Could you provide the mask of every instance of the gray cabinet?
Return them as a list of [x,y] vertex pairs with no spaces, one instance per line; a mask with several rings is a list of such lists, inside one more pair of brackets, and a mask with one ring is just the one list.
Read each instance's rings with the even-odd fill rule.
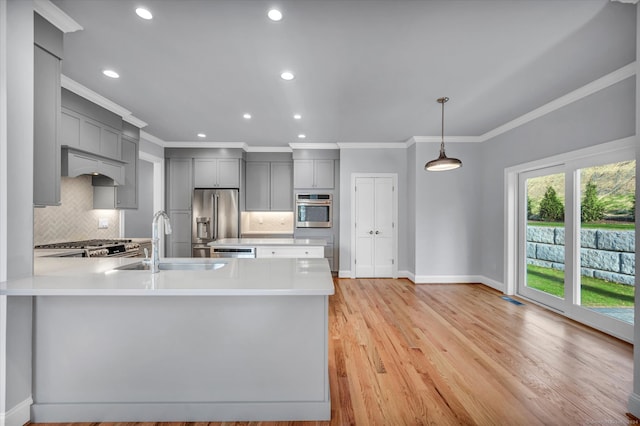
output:
[[290,162],[246,162],[246,172],[245,209],[248,211],[293,211],[293,201],[292,178],[293,164]]
[[168,194],[169,210],[191,210],[192,180],[192,159],[181,159],[175,158],[168,161],[169,163],[167,179]]
[[67,146],[105,157],[120,160],[121,158],[121,132],[120,130],[99,122],[67,108],[63,108],[61,120],[61,144]]
[[192,179],[193,173],[192,165],[193,163],[191,158],[172,158],[168,160],[167,179],[166,178],[167,188],[168,213],[170,218],[172,230],[172,234],[167,236],[166,255],[169,257],[191,257],[191,214],[193,183]]
[[94,194],[93,203],[94,209],[138,209],[138,173],[137,166],[139,153],[138,152],[138,141],[127,137],[122,137],[122,158],[125,163],[122,175],[122,181],[120,185],[115,186],[113,181],[103,176],[94,176],[92,181]]
[[293,163],[289,162],[272,162],[270,166],[271,175],[270,178],[270,209],[274,211],[293,211],[293,189],[292,187]]
[[265,211],[270,210],[270,162],[248,162],[246,165],[246,172],[245,209],[248,211]]
[[320,159],[316,160],[306,159],[294,161],[294,187],[297,189],[317,188],[330,189],[334,188],[334,161],[327,159]]
[[121,142],[121,156],[123,161],[126,162],[125,169],[125,180],[124,185],[116,186],[116,207],[123,209],[138,209],[138,156],[139,158],[138,140],[133,139],[123,136]]
[[194,188],[240,188],[240,163],[238,159],[202,159],[198,158],[194,160]]
[[33,200],[34,205],[60,205],[61,152],[60,143],[60,134],[61,88],[60,84],[62,45],[62,33],[38,14],[34,12],[34,165]]

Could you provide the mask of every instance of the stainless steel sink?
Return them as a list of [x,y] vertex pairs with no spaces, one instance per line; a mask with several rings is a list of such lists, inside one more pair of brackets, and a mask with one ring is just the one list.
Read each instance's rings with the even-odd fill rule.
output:
[[[171,262],[159,263],[159,270],[215,270],[224,267],[227,263],[219,262]],[[138,262],[114,268],[117,270],[150,270],[150,264],[143,262]]]

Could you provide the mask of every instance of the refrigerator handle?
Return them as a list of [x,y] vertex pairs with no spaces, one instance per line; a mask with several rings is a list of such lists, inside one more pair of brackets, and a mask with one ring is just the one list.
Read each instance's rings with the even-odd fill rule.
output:
[[218,238],[218,222],[219,218],[218,213],[218,201],[219,195],[217,194],[213,194],[214,208],[214,214],[213,235],[213,240],[217,240]]

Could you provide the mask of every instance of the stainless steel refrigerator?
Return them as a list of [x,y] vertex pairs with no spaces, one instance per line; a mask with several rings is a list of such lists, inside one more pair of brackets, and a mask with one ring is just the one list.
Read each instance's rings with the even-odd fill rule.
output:
[[192,212],[192,257],[210,257],[210,248],[206,243],[225,238],[239,238],[239,197],[237,189],[194,189]]

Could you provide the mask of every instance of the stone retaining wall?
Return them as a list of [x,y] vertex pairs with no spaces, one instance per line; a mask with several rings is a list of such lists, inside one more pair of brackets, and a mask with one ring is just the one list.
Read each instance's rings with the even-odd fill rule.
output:
[[[581,272],[583,276],[593,277],[629,285],[635,285],[635,231],[606,230],[594,229],[582,229],[581,234]],[[536,226],[527,226],[527,263],[534,265],[562,270],[564,270],[564,255],[565,233],[563,228]]]

